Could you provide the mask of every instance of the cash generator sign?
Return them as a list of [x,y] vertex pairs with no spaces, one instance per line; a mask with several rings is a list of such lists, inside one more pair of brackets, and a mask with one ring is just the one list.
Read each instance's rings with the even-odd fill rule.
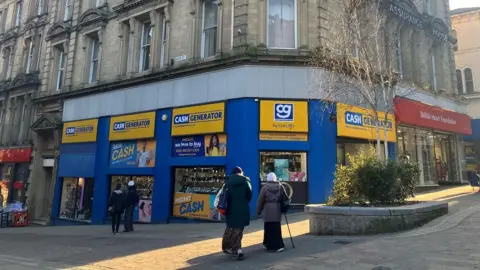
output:
[[95,142],[97,137],[98,119],[89,119],[91,120],[86,120],[71,122],[64,123],[62,141],[62,143],[70,143],[91,142]]
[[308,132],[308,103],[305,101],[286,101],[264,100],[260,100],[260,131],[287,132]]
[[225,112],[225,103],[214,103],[216,104],[211,104],[182,108],[173,109],[172,126],[172,136],[216,133],[220,133],[224,132]]
[[395,123],[394,116],[389,114],[386,121],[384,112],[378,112],[378,120],[375,119],[373,111],[359,107],[343,104],[337,104],[337,132],[339,137],[350,137],[371,140],[376,140],[377,136],[376,130],[376,126],[377,121],[380,128],[380,136],[381,140],[384,140],[384,130],[387,129],[387,141],[394,142],[396,141]]
[[109,141],[132,139],[150,138],[154,137],[155,119],[155,112],[149,112],[145,113],[121,116],[111,118],[110,122]]

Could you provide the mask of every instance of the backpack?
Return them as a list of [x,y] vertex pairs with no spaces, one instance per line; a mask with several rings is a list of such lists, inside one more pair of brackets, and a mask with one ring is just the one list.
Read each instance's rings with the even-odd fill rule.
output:
[[223,186],[218,193],[215,199],[214,203],[214,207],[221,215],[225,216],[227,211],[228,193],[228,189],[225,184]]

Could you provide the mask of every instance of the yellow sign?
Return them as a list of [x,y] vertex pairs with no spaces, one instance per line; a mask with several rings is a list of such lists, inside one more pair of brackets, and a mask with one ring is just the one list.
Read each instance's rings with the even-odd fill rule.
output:
[[259,136],[260,140],[266,140],[287,141],[308,141],[308,134],[306,133],[297,133],[277,132],[261,132]]
[[[374,113],[372,110],[350,105],[338,103],[337,106],[337,136],[344,137],[350,137],[371,140],[376,140],[377,136]],[[396,142],[396,128],[394,116],[392,114],[388,114],[387,121],[385,121],[385,112],[378,112],[378,118],[380,130],[380,139],[385,142],[384,133],[384,127],[387,127],[387,141],[392,142]]]
[[305,101],[282,101],[262,100],[260,103],[260,131],[289,132],[301,132],[308,133],[308,103]]
[[155,121],[155,112],[149,112],[137,114],[120,116],[111,118],[110,121],[109,140],[111,141],[133,139],[150,138],[154,137]]
[[172,129],[171,134],[172,136],[201,134],[224,133],[225,111],[225,103],[216,103],[214,104],[201,105],[192,107],[178,108],[173,110],[172,123]]
[[98,119],[89,119],[91,120],[86,120],[71,122],[64,123],[62,137],[62,143],[70,143],[91,142],[95,142],[97,138],[98,123]]
[[190,193],[176,192],[174,195],[173,212],[173,216],[180,217],[200,219],[215,220],[219,220],[220,216],[213,206],[213,202],[215,199],[216,194],[200,194]]

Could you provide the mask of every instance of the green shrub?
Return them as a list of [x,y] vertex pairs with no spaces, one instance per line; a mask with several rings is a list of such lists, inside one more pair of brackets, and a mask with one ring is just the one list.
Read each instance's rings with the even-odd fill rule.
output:
[[329,198],[328,205],[355,205],[368,203],[374,205],[388,205],[404,203],[407,198],[414,195],[414,191],[415,183],[420,171],[418,165],[405,160],[397,161],[392,160],[380,161],[371,153],[367,154],[361,151],[358,155],[352,156],[348,155],[349,166],[337,166],[332,194]]

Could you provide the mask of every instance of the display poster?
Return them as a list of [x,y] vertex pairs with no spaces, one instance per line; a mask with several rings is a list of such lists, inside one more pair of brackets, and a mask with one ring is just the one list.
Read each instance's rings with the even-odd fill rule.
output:
[[260,132],[259,137],[260,140],[264,140],[283,141],[308,141],[308,133],[297,133],[277,132]]
[[97,138],[98,123],[98,119],[92,119],[88,120],[85,120],[72,122],[68,122],[64,123],[63,127],[62,138],[62,143],[72,143],[91,142],[95,142]]
[[[376,140],[377,134],[373,110],[363,108],[346,104],[338,103],[337,106],[337,136],[342,137],[347,137],[371,140]],[[378,118],[380,129],[380,139],[384,142],[384,128],[387,127],[387,141],[392,142],[396,142],[396,128],[394,114],[387,114],[387,121],[385,121],[385,112],[378,112]]]
[[139,203],[136,207],[134,214],[134,220],[143,223],[151,223],[152,209],[152,200],[150,199],[140,199]]
[[133,139],[138,139],[153,138],[155,129],[155,112],[148,112],[137,114],[111,117],[110,121],[109,140],[112,141],[124,140]]
[[226,156],[227,146],[227,138],[226,134],[213,134],[209,135],[200,135],[185,137],[176,137],[172,138],[172,157],[201,157],[205,156],[209,157],[220,156]]
[[133,141],[115,142],[111,143],[110,152],[110,167],[119,168],[144,167],[154,167],[155,165],[156,144],[156,140],[152,139],[150,140],[141,140]]
[[224,133],[225,113],[225,103],[220,103],[210,104],[173,109],[172,124],[171,135],[174,136],[219,133]]
[[472,145],[465,145],[464,150],[465,152],[466,168],[469,171],[474,171],[476,168],[476,159],[475,155],[474,146]]
[[224,219],[218,212],[213,205],[215,200],[216,194],[202,194],[188,193],[176,192],[174,195],[173,216],[179,217],[199,219],[220,221]]
[[260,131],[287,132],[293,132],[308,133],[308,102],[304,101],[286,101],[264,100],[260,100]]

